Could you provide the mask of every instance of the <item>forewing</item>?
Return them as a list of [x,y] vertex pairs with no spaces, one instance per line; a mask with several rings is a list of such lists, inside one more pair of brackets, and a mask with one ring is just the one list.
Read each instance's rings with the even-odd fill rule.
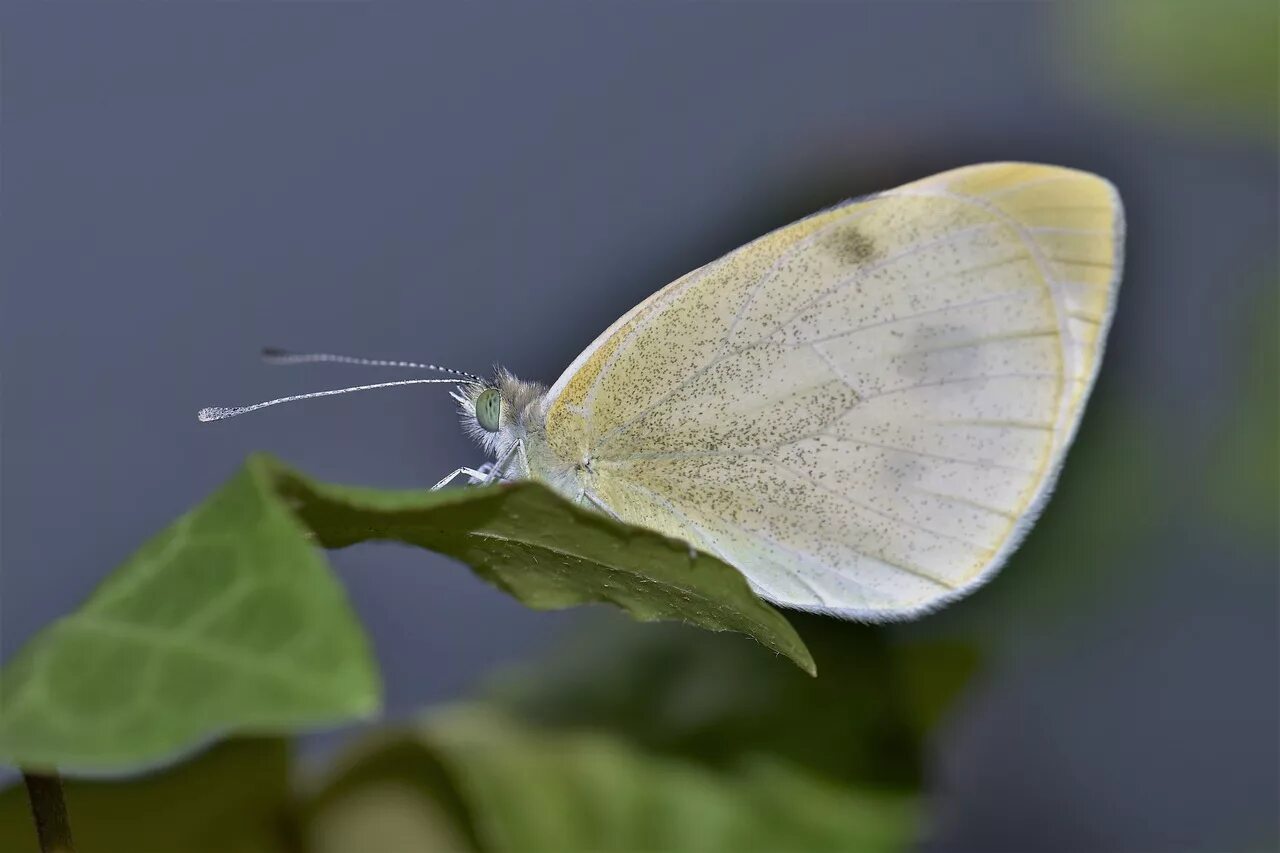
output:
[[765,595],[782,604],[871,619],[909,615],[969,590],[1000,566],[1042,504],[1074,432],[1098,366],[1114,300],[1122,248],[1122,212],[1112,185],[1086,172],[1029,164],[991,164],[960,169],[835,208],[774,232],[660,290],[598,339],[552,388],[547,437],[561,458],[592,460],[594,496],[625,519],[685,538],[736,565]]

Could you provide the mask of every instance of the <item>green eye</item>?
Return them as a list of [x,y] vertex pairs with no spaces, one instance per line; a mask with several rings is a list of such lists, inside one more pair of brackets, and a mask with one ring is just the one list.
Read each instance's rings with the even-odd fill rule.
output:
[[501,396],[499,391],[493,387],[483,391],[477,398],[475,404],[475,413],[479,425],[488,432],[497,432],[500,426],[501,410]]

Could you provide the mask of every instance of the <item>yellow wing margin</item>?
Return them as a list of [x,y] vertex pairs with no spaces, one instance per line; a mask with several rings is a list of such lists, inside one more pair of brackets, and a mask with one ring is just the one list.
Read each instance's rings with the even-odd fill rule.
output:
[[960,168],[904,186],[897,192],[942,192],[959,195],[989,206],[1018,226],[1045,266],[1046,276],[1061,311],[1062,330],[1069,350],[1066,359],[1070,380],[1059,424],[1067,430],[1059,438],[1060,447],[1068,444],[1099,368],[1106,336],[1112,317],[1123,265],[1124,215],[1119,194],[1111,183],[1095,174],[1067,168],[1029,163],[996,163]]

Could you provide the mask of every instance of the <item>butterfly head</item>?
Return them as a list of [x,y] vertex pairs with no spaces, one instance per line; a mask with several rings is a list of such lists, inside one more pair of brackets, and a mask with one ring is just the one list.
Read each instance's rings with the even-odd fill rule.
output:
[[459,404],[459,413],[465,431],[493,455],[499,456],[526,435],[531,418],[537,417],[547,389],[540,384],[521,380],[505,369],[497,368],[492,379],[483,379],[458,385],[452,396]]

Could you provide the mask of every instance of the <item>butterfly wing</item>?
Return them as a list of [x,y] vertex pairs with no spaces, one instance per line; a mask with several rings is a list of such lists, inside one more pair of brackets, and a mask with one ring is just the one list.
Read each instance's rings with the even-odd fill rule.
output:
[[591,459],[591,495],[625,520],[680,537],[738,567],[763,595],[781,604],[862,619],[898,618],[928,609],[971,590],[996,571],[1021,538],[1048,496],[1098,369],[1121,267],[1124,216],[1112,185],[1092,174],[1052,166],[1008,163],[965,167],[843,205],[780,229],[676,281],[621,318],[575,361],[548,394],[547,439],[561,459]]

